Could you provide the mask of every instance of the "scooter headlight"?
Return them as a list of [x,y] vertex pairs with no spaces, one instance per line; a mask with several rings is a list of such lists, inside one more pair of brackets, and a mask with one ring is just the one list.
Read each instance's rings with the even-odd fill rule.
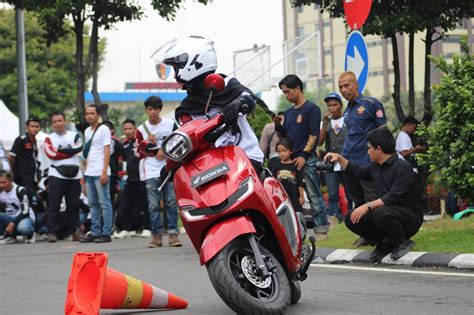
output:
[[166,156],[172,160],[176,161],[180,161],[186,156],[187,156],[192,149],[192,145],[191,141],[187,135],[179,132],[174,132],[163,141],[162,147]]

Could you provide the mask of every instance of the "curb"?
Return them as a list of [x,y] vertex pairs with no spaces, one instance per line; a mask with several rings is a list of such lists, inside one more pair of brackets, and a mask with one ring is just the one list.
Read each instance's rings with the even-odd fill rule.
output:
[[[474,254],[449,254],[422,252],[409,252],[404,256],[397,260],[392,260],[388,255],[383,258],[380,264],[393,265],[398,265],[418,267],[437,267],[441,268],[474,269]],[[327,263],[331,264],[346,263],[364,263],[375,264],[369,260],[370,251],[353,249],[318,248],[312,264]]]

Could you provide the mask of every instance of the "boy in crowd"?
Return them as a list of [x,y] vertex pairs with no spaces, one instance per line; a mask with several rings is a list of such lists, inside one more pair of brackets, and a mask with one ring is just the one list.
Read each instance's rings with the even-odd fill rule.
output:
[[122,129],[126,139],[123,145],[123,158],[126,165],[126,171],[127,177],[125,186],[123,192],[123,198],[118,207],[118,211],[116,221],[117,226],[122,230],[118,233],[114,234],[114,238],[123,238],[131,236],[135,234],[135,230],[141,229],[142,225],[146,231],[150,229],[149,215],[146,202],[147,194],[145,183],[140,181],[139,168],[139,160],[134,153],[136,128],[135,121],[131,119],[126,119],[122,124]]
[[36,192],[39,179],[38,172],[39,171],[37,158],[38,156],[38,149],[36,140],[36,136],[42,127],[39,119],[35,117],[30,117],[26,122],[27,132],[23,135],[17,137],[9,154],[9,160],[13,174],[13,179],[15,183],[28,189],[32,192]]
[[27,238],[26,243],[35,243],[34,232],[34,227],[35,215],[30,205],[30,201],[27,192],[26,188],[19,186],[13,182],[11,174],[5,171],[0,171],[0,207],[4,209],[4,212],[0,212],[0,233],[4,237],[0,240],[0,244],[12,244],[16,242],[16,235],[22,235]]
[[[323,120],[322,127],[320,131],[319,146],[325,144],[326,152],[330,152],[341,153],[345,138],[347,133],[347,129],[344,123],[342,99],[337,93],[331,93],[323,100],[327,103],[328,112],[323,115]],[[336,162],[333,172],[325,172],[324,175],[328,188],[329,202],[328,213],[331,222],[335,222],[330,217],[337,219],[337,221],[342,222],[343,218],[341,210],[339,206],[339,188],[340,184],[344,185],[344,181],[340,164]],[[349,204],[352,204],[349,199]]]
[[162,100],[157,96],[152,96],[144,101],[145,109],[148,115],[148,120],[138,127],[136,133],[136,141],[140,158],[141,176],[146,182],[147,197],[153,238],[148,246],[150,249],[163,246],[162,235],[163,224],[161,219],[160,202],[163,197],[164,207],[167,215],[168,223],[169,245],[172,247],[178,247],[182,245],[178,238],[177,221],[177,206],[173,182],[169,181],[165,184],[161,192],[158,189],[164,179],[159,177],[161,170],[166,164],[165,157],[161,145],[162,141],[176,128],[175,123],[171,120],[166,118],[160,117],[160,113],[163,106]]

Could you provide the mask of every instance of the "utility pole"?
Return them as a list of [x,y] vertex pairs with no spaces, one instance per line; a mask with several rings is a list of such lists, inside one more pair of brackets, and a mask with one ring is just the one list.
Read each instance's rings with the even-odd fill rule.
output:
[[25,124],[28,118],[28,102],[27,87],[26,64],[25,41],[24,22],[23,7],[19,5],[16,9],[16,37],[17,59],[17,70],[18,92],[18,103],[19,119],[20,125],[19,127],[21,135],[24,132]]

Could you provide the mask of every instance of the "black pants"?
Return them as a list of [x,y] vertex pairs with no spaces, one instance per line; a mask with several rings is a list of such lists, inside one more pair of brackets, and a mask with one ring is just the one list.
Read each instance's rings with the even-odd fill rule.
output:
[[353,232],[361,236],[371,245],[375,245],[383,239],[386,243],[394,248],[402,243],[407,238],[409,238],[416,234],[421,226],[422,222],[422,217],[410,209],[402,206],[384,206],[374,209],[363,216],[357,224],[353,224],[350,220],[350,214],[346,216],[345,221],[346,226]]
[[[79,208],[81,188],[80,179],[74,179],[68,180],[50,176],[48,179],[49,192],[48,213],[48,233],[58,235],[59,232],[65,236],[74,233],[79,226]],[[59,215],[61,202],[63,197],[65,197],[66,205],[66,211],[64,214],[62,225],[60,221]]]
[[38,185],[33,178],[17,178],[13,181],[19,186],[21,186],[27,188],[30,192],[35,193],[37,192]]
[[344,181],[345,183],[345,187],[347,190],[346,194],[347,194],[349,198],[353,201],[354,205],[353,207],[354,209],[363,204],[369,201],[377,200],[377,196],[374,183],[358,179],[358,178],[347,172],[343,172]]
[[150,229],[147,199],[147,194],[145,182],[127,182],[124,188],[122,197],[118,207],[118,211],[115,223],[120,230],[132,231],[137,230],[143,227],[146,229]]

